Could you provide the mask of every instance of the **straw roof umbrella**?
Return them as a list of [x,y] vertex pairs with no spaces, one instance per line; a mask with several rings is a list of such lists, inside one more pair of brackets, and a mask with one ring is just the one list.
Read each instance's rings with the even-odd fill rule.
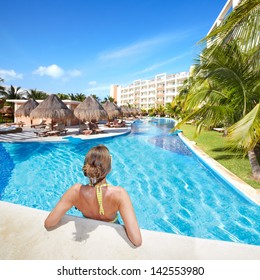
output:
[[122,111],[115,103],[108,101],[106,101],[103,105],[103,107],[106,111],[108,115],[108,124],[110,121],[110,119],[112,119],[116,117],[121,116],[123,115]]
[[74,111],[74,115],[79,119],[84,122],[88,121],[89,122],[97,122],[98,120],[107,118],[108,114],[107,113],[102,106],[96,99],[91,96],[88,96],[85,100],[76,107]]
[[48,118],[52,120],[51,125],[53,130],[53,122],[55,121],[68,119],[72,117],[73,116],[73,112],[67,107],[65,103],[61,101],[57,95],[53,94],[51,95],[50,95],[33,110],[30,114],[31,119],[38,118],[43,118],[47,119]]
[[126,117],[131,115],[131,113],[127,107],[123,106],[120,107],[120,108],[123,114],[123,116],[125,116]]
[[129,108],[129,110],[131,113],[131,115],[136,116],[138,113],[136,109],[137,108],[131,107],[133,108]]
[[24,116],[26,117],[30,117],[30,114],[32,110],[36,108],[39,104],[38,102],[32,99],[30,99],[24,103],[16,110],[15,115],[16,117],[20,117]]
[[136,108],[138,114],[141,115],[142,115],[142,110],[139,106],[138,108]]

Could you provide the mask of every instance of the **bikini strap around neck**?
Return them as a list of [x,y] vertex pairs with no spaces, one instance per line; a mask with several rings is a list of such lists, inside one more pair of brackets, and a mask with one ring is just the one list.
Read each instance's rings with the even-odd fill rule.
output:
[[100,184],[102,185],[97,185],[95,186],[97,198],[99,206],[99,213],[100,215],[104,215],[105,214],[104,211],[103,204],[102,191],[102,187],[105,187],[110,185],[108,184]]

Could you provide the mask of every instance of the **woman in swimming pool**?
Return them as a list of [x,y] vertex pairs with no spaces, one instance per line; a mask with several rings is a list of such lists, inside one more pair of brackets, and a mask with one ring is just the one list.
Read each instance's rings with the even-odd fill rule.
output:
[[92,148],[86,155],[83,168],[84,175],[88,177],[91,182],[87,185],[83,185],[79,183],[74,184],[71,188],[67,190],[45,221],[45,227],[48,229],[57,225],[60,220],[71,207],[75,206],[87,218],[110,222],[117,222],[117,212],[119,211],[124,223],[127,235],[131,242],[136,246],[140,246],[142,242],[142,238],[133,207],[129,196],[123,187],[116,186],[111,186],[107,184],[106,177],[111,170],[111,163],[112,159],[108,149],[103,145],[99,145]]

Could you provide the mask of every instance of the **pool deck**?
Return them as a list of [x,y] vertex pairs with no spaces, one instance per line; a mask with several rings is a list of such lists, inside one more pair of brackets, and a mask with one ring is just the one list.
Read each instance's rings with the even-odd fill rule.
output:
[[[142,246],[135,248],[129,241],[125,233],[123,226],[109,223],[66,215],[54,230],[48,231],[44,228],[43,224],[48,212],[6,202],[0,201],[0,211],[1,215],[0,224],[0,259],[3,260],[260,260],[260,246],[256,246],[223,241],[209,240],[159,232],[145,230],[141,230],[142,234],[143,242]],[[248,195],[252,195],[258,200],[260,195],[257,192],[234,175],[225,169],[218,165],[213,162],[222,176],[226,176],[243,187]],[[83,139],[92,139],[96,137],[113,137],[122,135],[130,132],[130,128],[120,129],[109,129],[107,133],[89,136],[77,135],[73,135],[74,131],[72,127],[68,132],[68,136],[79,137]],[[46,141],[50,140],[61,141],[62,137],[39,137],[31,139],[25,129],[26,137],[18,136],[10,137],[8,142],[19,141],[35,141],[42,140]],[[200,152],[196,146],[190,143],[191,147]],[[202,157],[209,160],[207,155],[202,153]],[[31,136],[35,136],[32,132]]]
[[60,224],[55,230],[47,231],[43,225],[48,212],[34,209],[5,202],[0,202],[0,210],[1,214],[0,225],[0,259],[5,260],[178,260],[247,260],[260,260],[260,246],[255,246],[239,244],[230,242],[217,241],[188,237],[172,234],[142,230],[143,245],[136,248],[129,242],[124,230],[123,226],[119,225],[65,215]]
[[78,126],[70,127],[67,128],[68,132],[59,136],[51,136],[45,137],[41,136],[37,136],[35,132],[40,131],[33,128],[25,127],[23,127],[23,131],[19,133],[0,134],[0,142],[24,142],[47,141],[68,141],[67,138],[70,137],[77,139],[87,140],[88,139],[100,139],[109,137],[113,137],[120,136],[125,134],[130,133],[131,129],[130,125],[120,128],[110,128],[103,125],[99,125],[99,128],[104,131],[102,133],[94,134],[89,135],[79,134],[79,130]]

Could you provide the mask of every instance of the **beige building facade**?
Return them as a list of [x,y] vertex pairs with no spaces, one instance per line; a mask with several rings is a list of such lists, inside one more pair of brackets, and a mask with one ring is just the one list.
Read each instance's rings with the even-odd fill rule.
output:
[[189,76],[189,72],[183,72],[176,74],[167,74],[165,73],[156,75],[153,79],[149,80],[141,80],[141,79],[133,81],[134,82],[127,86],[111,85],[110,92],[110,96],[114,98],[119,106],[127,105],[129,104],[136,107],[146,110],[159,107],[161,105],[165,106],[168,103],[172,101],[175,96],[179,94],[179,91],[184,82]]

